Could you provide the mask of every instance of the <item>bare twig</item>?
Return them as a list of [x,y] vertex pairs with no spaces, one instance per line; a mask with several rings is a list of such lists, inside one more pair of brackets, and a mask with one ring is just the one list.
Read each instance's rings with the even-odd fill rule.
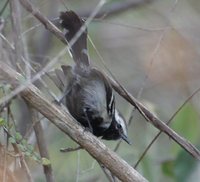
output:
[[64,36],[60,30],[50,21],[45,17],[44,17],[40,11],[36,8],[27,0],[19,0],[21,4],[22,4],[25,9],[38,19],[45,27],[47,29],[54,34],[56,34],[60,40],[64,43],[67,43],[64,37]]
[[101,163],[98,163],[105,175],[109,182],[114,182],[110,171],[106,168],[105,169],[105,165],[104,167]]
[[[123,181],[128,181],[132,182],[137,181],[145,181],[147,180],[143,177],[129,165],[125,161],[118,157],[114,152],[109,149],[100,141],[93,135],[89,132],[84,131],[84,130],[71,116],[71,115],[58,106],[53,104],[47,100],[42,96],[40,91],[33,85],[29,85],[26,89],[21,92],[21,96],[42,114],[46,117],[55,125],[62,131],[68,135],[81,146],[85,148],[88,152],[92,156],[110,170],[116,176]],[[17,87],[20,84],[19,81],[22,76],[4,63],[0,61],[0,74],[10,83],[11,83],[13,88]]]
[[[105,6],[101,11],[99,11],[95,17],[95,18],[99,18],[111,16],[118,14],[132,8],[137,8],[153,1],[154,0],[129,0],[127,1],[117,2],[111,4],[113,5],[109,6]],[[80,16],[87,17],[91,14],[91,11],[89,11],[85,12],[87,11],[78,13]]]
[[[157,41],[156,46],[153,51],[150,57],[149,66],[149,67],[146,74],[142,84],[141,88],[138,93],[137,96],[138,100],[141,97],[144,87],[149,78],[150,75],[152,71],[152,67],[156,57],[158,54],[160,50],[161,44],[163,41],[166,35],[172,28],[170,24],[169,23],[165,29],[164,28],[160,36],[159,35],[158,43]],[[175,0],[171,8],[169,13],[169,17],[171,17],[176,6],[177,6],[178,0]]]
[[[5,165],[5,163],[3,162],[7,162],[3,160],[5,159],[1,159],[6,157],[3,156],[7,155],[7,149],[5,149],[5,148],[0,142],[0,165],[1,163],[0,168],[0,178],[2,182],[8,182],[6,181],[13,182],[17,182],[16,176],[14,175],[13,170],[12,172],[9,168],[9,166]],[[5,173],[6,170],[6,174]],[[5,168],[6,166],[6,169]]]
[[[7,156],[6,152],[4,152],[3,163],[3,170],[2,181],[5,182],[7,181]],[[6,148],[6,150],[7,150],[7,149]]]
[[[25,160],[24,156],[21,151],[17,150],[20,152],[18,152],[20,156],[20,161],[22,165],[22,167],[27,177],[27,181],[30,182],[34,182],[33,178],[32,178],[30,170]],[[15,145],[17,146],[16,143]]]
[[0,17],[2,15],[7,6],[9,2],[9,0],[7,0],[4,5],[0,11]]
[[[49,160],[50,160],[49,154],[48,151],[46,142],[44,136],[44,132],[42,127],[41,122],[37,122],[38,118],[38,112],[36,112],[36,110],[30,107],[31,117],[31,119],[35,133],[39,150],[41,158],[45,158]],[[53,182],[55,181],[51,164],[47,165],[43,165],[43,168],[46,179],[47,182]]]
[[23,56],[21,40],[20,41],[21,31],[20,23],[21,23],[20,19],[19,2],[16,0],[11,0],[13,1],[8,1],[10,2],[11,16],[12,28],[13,32],[14,46],[14,51],[15,53],[14,60],[12,60],[12,65],[18,70],[19,70],[17,64],[19,64],[21,61],[21,56]]
[[67,153],[68,152],[73,152],[84,148],[80,146],[73,148],[62,148],[61,147],[60,152],[66,153],[65,152]]

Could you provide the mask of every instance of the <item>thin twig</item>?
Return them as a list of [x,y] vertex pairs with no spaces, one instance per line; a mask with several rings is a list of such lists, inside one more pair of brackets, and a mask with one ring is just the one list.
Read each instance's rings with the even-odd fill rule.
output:
[[79,182],[80,172],[80,150],[78,150],[77,153],[77,165],[76,178],[76,182]]
[[26,162],[23,154],[21,154],[23,153],[18,150],[20,152],[18,152],[20,156],[20,160],[23,170],[24,170],[27,177],[27,181],[30,182],[34,182],[34,181],[31,175],[31,172]]
[[19,2],[15,0],[11,0],[10,3],[11,15],[12,29],[14,42],[14,46],[15,58],[12,63],[13,66],[18,70],[19,70],[18,65],[21,61],[21,56],[23,56],[24,55],[22,51],[22,46],[20,38],[21,34],[21,24],[20,15],[19,6]]
[[[144,87],[149,78],[150,74],[151,74],[154,61],[160,50],[161,44],[163,41],[165,37],[165,36],[172,28],[170,24],[169,23],[165,29],[164,29],[159,37],[157,44],[156,42],[156,47],[154,49],[150,57],[149,66],[149,67],[146,74],[144,79],[141,85],[142,85],[141,88],[138,93],[137,96],[138,100],[141,97]],[[169,17],[171,17],[174,11],[176,6],[177,6],[178,0],[175,0],[175,1],[172,6],[169,13]]]
[[83,149],[83,147],[81,146],[77,146],[79,147],[72,148],[68,147],[70,148],[61,148],[60,151],[61,152],[65,153],[66,151],[66,153],[71,152],[77,151],[81,149]]
[[[6,152],[4,152],[3,161],[3,170],[2,181],[5,182],[7,181],[7,157]],[[6,150],[7,150],[7,149],[6,148]]]
[[98,162],[98,163],[102,170],[109,182],[113,182],[113,179],[110,171],[106,168],[105,169],[105,165],[104,167],[101,163]]
[[[128,10],[128,9],[137,8],[141,6],[143,6],[148,3],[150,3],[154,0],[127,0],[129,1],[116,2],[112,2],[111,6],[106,6],[100,11],[96,14],[95,18],[103,18],[101,17],[105,18],[106,17],[115,15]],[[84,17],[88,17],[90,15],[91,11],[90,10],[88,11],[80,12],[79,15]]]
[[[100,22],[104,24],[106,24],[118,26],[125,28],[134,29],[142,31],[151,32],[157,32],[162,31],[170,27],[167,26],[161,27],[152,28],[150,27],[145,27],[138,25],[132,25],[119,22],[115,22],[110,20],[100,19],[95,18],[94,17],[93,22]],[[87,17],[83,17],[84,20]]]
[[4,5],[0,12],[0,16],[2,16],[3,13],[7,6],[9,2],[9,0],[7,0]]
[[[162,27],[155,27],[154,28],[141,26],[142,25],[133,25],[125,24],[120,22],[116,22],[109,20],[105,20],[104,18],[104,20],[96,18],[93,18],[92,22],[100,22],[104,24],[106,24],[118,26],[125,28],[133,29],[149,32],[159,32],[164,30],[170,27],[166,26]],[[42,23],[39,23],[25,30],[22,34],[22,36],[23,36],[29,33],[35,29],[43,25]],[[50,19],[50,21],[56,25],[59,24],[59,18],[58,17]],[[85,17],[81,17],[85,20],[88,18]]]
[[[183,109],[183,108],[192,98],[193,97],[200,91],[200,88],[197,89],[197,90],[192,93],[192,95],[190,95],[178,109],[172,116],[168,121],[166,124],[169,125],[171,122],[175,117],[178,113],[179,112]],[[146,154],[150,148],[161,134],[163,132],[161,131],[157,133],[157,134],[149,144],[146,148],[144,152],[143,152],[134,166],[135,170],[139,164]]]

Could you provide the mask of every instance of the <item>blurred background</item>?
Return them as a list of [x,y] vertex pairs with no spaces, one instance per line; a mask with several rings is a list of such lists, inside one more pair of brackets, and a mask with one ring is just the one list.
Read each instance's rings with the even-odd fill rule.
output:
[[[118,81],[135,97],[163,121],[167,122],[194,91],[200,87],[200,62],[199,58],[200,52],[200,0],[170,0],[166,1],[152,0],[108,0],[100,10],[98,17],[94,18],[88,27],[89,35],[88,47],[92,64],[106,72],[108,68]],[[161,134],[136,168],[144,177],[153,182],[195,182],[200,180],[200,164],[165,134]],[[51,162],[56,181],[63,182],[69,182],[78,181],[82,182],[97,181],[108,181],[99,165],[88,153],[83,150],[67,153],[60,153],[60,148],[78,146],[70,138],[63,134],[53,125],[44,118],[39,116],[44,129],[44,133],[47,144]],[[18,3],[16,3],[20,25],[20,40],[23,44],[24,55],[32,66],[38,71],[44,67],[48,62],[55,59],[57,63],[54,68],[59,68],[61,64],[74,64],[68,52],[58,56],[66,46],[51,33],[37,20]],[[131,117],[131,123],[128,129],[128,135],[133,144],[129,146],[123,141],[116,152],[131,165],[134,166],[148,145],[159,131],[149,123],[129,104],[116,93],[116,104],[128,122]],[[196,147],[200,149],[200,94],[196,93],[176,115],[170,125],[177,133],[193,143]],[[32,0],[31,2],[42,14],[50,19],[57,25],[56,19],[61,11],[72,10],[85,19],[91,14],[100,1],[94,0]],[[34,135],[31,131],[30,115],[26,103],[18,96],[13,100],[10,108],[13,115],[17,131],[38,151]],[[5,9],[0,15],[4,26],[0,31],[12,45],[16,44],[12,20],[13,7],[9,3]],[[27,157],[28,165],[35,182],[41,182],[45,180],[41,165]],[[1,36],[0,43],[0,58],[9,62],[14,59]],[[59,92],[48,78],[43,79],[53,93],[59,96]],[[53,100],[48,91],[41,82],[34,83],[46,94],[47,98]],[[113,151],[118,142],[114,141],[102,141]],[[0,141],[2,145],[6,143],[6,138],[2,131]],[[7,0],[0,0],[0,10],[5,4]],[[0,92],[0,97],[4,97],[5,85]],[[6,113],[2,110],[0,118],[5,118]]]

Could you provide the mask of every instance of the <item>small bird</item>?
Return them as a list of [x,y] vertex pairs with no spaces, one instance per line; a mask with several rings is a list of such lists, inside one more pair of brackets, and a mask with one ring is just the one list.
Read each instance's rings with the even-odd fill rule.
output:
[[65,37],[68,43],[73,40],[79,30],[81,34],[78,38],[77,37],[74,43],[70,48],[71,53],[75,63],[74,67],[66,65],[61,66],[62,70],[56,70],[56,74],[57,76],[63,84],[63,95],[60,101],[63,102],[63,99],[71,115],[80,123],[87,128],[96,136],[106,140],[116,140],[121,138],[130,144],[127,135],[127,126],[125,120],[115,107],[115,99],[113,91],[110,83],[103,73],[96,69],[91,67],[87,50],[87,28],[83,29],[84,22],[75,12],[71,11],[67,11],[65,12],[61,12],[60,17],[60,23],[65,32]]

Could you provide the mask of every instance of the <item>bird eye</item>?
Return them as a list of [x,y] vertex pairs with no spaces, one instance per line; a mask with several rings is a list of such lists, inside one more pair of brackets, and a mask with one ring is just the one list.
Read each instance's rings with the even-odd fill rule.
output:
[[122,129],[122,127],[119,123],[117,126],[118,129]]

